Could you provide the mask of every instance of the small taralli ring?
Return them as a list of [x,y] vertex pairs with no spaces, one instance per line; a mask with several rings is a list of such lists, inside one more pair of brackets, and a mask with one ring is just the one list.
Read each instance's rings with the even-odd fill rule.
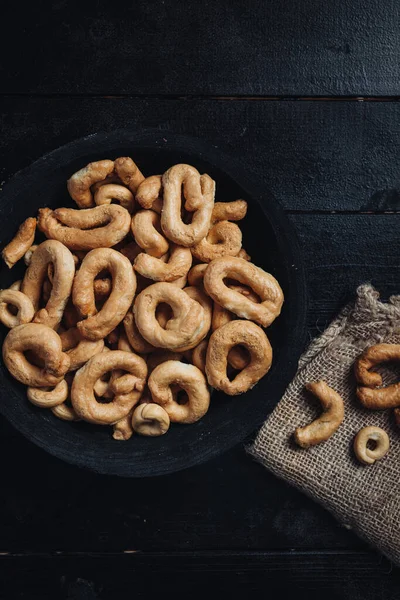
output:
[[136,242],[148,255],[159,258],[168,252],[169,248],[169,243],[161,233],[160,215],[151,210],[141,210],[134,215],[132,219],[131,229]]
[[[29,297],[19,291],[10,289],[0,290],[0,322],[8,328],[13,328],[19,325],[31,322],[34,316],[35,312],[33,305]],[[9,305],[17,309],[17,313],[13,314],[9,309]]]
[[3,249],[2,254],[3,259],[8,267],[11,268],[22,258],[32,245],[34,240],[37,222],[36,218],[27,218],[20,226],[16,235],[10,243]]
[[102,339],[94,341],[87,340],[81,335],[76,327],[73,327],[66,331],[60,333],[60,337],[63,351],[70,357],[70,363],[69,372],[77,370],[87,362],[93,356],[103,351],[104,345],[104,340]]
[[132,426],[134,431],[140,435],[145,436],[150,436],[152,437],[164,435],[168,430],[170,426],[170,418],[166,410],[161,406],[152,402],[140,404],[135,409],[132,418]]
[[242,245],[242,233],[239,227],[234,223],[227,221],[219,221],[211,227],[207,235],[197,244],[191,248],[192,254],[200,261],[208,263],[217,258],[225,256],[236,256],[240,250]]
[[212,224],[220,221],[237,221],[241,220],[246,216],[247,210],[247,202],[244,200],[238,200],[230,202],[215,202],[212,214]]
[[39,388],[27,387],[27,396],[30,402],[35,405],[42,408],[51,408],[63,404],[68,397],[69,391],[67,382],[64,379],[56,385],[53,389]]
[[148,177],[141,182],[136,193],[136,200],[144,209],[151,209],[161,215],[162,203],[162,175],[154,175],[149,177]]
[[133,194],[136,194],[139,186],[144,179],[144,177],[140,170],[134,161],[129,157],[119,157],[114,161],[114,165],[115,171],[117,175],[123,183],[125,185],[126,185]]
[[186,276],[192,264],[192,255],[190,249],[184,247],[171,244],[169,257],[167,261],[163,260],[163,257],[157,258],[145,253],[140,253],[134,261],[134,269],[143,276],[154,281],[158,281],[173,282],[181,278]]
[[52,413],[58,418],[65,421],[78,421],[80,420],[78,416],[72,407],[67,404],[67,402],[58,405],[51,408]]
[[385,409],[400,406],[400,383],[393,384],[379,389],[372,389],[382,385],[382,376],[378,373],[371,370],[375,365],[391,361],[399,362],[400,358],[400,344],[393,344],[381,343],[367,348],[358,358],[355,363],[355,375],[357,380],[361,385],[357,387],[357,396],[364,407],[377,410]]
[[[354,440],[354,451],[357,458],[360,462],[366,465],[372,465],[378,460],[382,459],[388,452],[390,444],[389,438],[386,432],[381,428],[373,426],[368,426],[359,431]],[[375,446],[374,448],[368,448],[368,442],[372,442]]]
[[98,206],[106,204],[110,204],[114,200],[118,202],[124,208],[130,213],[132,213],[134,209],[134,195],[129,189],[122,185],[109,183],[111,184],[104,184],[97,189],[94,195],[95,204]]
[[71,197],[81,209],[94,207],[93,195],[91,189],[92,185],[105,179],[114,171],[114,162],[106,159],[90,163],[86,166],[73,174],[67,182],[67,188]]

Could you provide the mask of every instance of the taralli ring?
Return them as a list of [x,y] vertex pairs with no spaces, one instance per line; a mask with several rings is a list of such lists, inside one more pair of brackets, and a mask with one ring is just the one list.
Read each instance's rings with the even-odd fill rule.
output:
[[27,396],[31,403],[42,408],[51,408],[64,403],[68,396],[69,391],[67,382],[63,379],[51,391],[43,388],[38,388],[28,387],[27,392]]
[[227,221],[220,221],[212,226],[207,235],[197,244],[191,248],[192,254],[200,261],[208,263],[217,258],[224,256],[236,256],[241,249],[242,241],[242,233],[239,227],[234,223]]
[[344,404],[340,395],[323,381],[306,383],[305,388],[318,398],[323,409],[322,415],[307,426],[296,429],[294,436],[296,443],[303,448],[307,448],[318,444],[330,438],[335,432],[343,421],[344,415]]
[[97,189],[94,195],[94,201],[97,206],[108,204],[110,204],[113,200],[117,202],[130,213],[132,213],[134,209],[134,196],[132,192],[124,186],[116,184],[105,184]]
[[227,221],[239,221],[243,219],[246,215],[247,211],[247,202],[244,200],[237,200],[230,202],[216,202],[213,209],[212,216],[212,223],[226,220]]
[[10,243],[3,249],[2,254],[3,259],[8,267],[11,268],[22,258],[32,245],[34,240],[36,228],[36,218],[28,218],[20,226],[16,235]]
[[[367,465],[372,465],[378,460],[382,459],[388,452],[390,444],[389,437],[385,431],[378,427],[373,426],[369,426],[360,430],[356,436],[353,444],[355,455],[360,462]],[[368,443],[372,443],[374,447],[368,447]]]
[[[161,405],[167,412],[171,421],[181,423],[188,424],[196,422],[207,412],[210,401],[210,396],[206,381],[202,372],[195,366],[176,361],[166,361],[154,369],[149,378],[148,385],[154,402]],[[175,400],[171,387],[177,385],[187,393],[188,401],[184,404],[180,404]]]
[[144,179],[144,177],[140,170],[134,161],[129,157],[120,157],[115,160],[114,163],[115,172],[122,182],[128,187],[130,191],[134,194],[136,193],[140,184]]
[[169,246],[168,242],[161,233],[160,217],[156,212],[149,210],[142,210],[133,215],[131,227],[136,243],[151,256],[159,258],[168,252]]
[[[211,386],[230,395],[237,395],[245,392],[253,387],[269,370],[272,362],[272,349],[267,337],[261,328],[251,322],[235,320],[219,328],[211,335],[207,349],[206,366],[206,372],[208,381]],[[231,382],[227,374],[228,355],[232,348],[239,345],[243,346],[248,350],[250,357],[249,363]]]
[[[205,272],[204,277],[204,286],[207,293],[217,303],[244,319],[253,320],[264,327],[268,327],[280,313],[283,302],[283,294],[278,282],[272,275],[244,260],[236,257],[222,257],[211,262]],[[229,288],[223,281],[228,278],[232,278],[250,287],[261,299],[260,303],[253,302],[238,292]]]
[[98,353],[103,351],[104,345],[104,340],[102,339],[95,341],[91,341],[86,339],[81,335],[76,327],[73,327],[66,331],[60,333],[60,337],[63,351],[70,357],[70,364],[69,371],[75,371],[85,364],[88,360]]
[[[140,357],[134,354],[117,350],[98,354],[91,359],[77,372],[73,381],[71,392],[71,401],[74,409],[79,417],[89,422],[99,424],[113,424],[125,417],[139,400],[145,385],[147,370],[145,361]],[[129,393],[114,396],[112,402],[103,405],[97,401],[94,394],[94,385],[104,374],[115,369],[121,369],[130,373],[137,378],[135,389]]]
[[[3,344],[3,358],[5,365],[13,377],[25,385],[32,387],[49,387],[56,386],[61,380],[69,368],[70,360],[68,356],[62,352],[61,340],[58,334],[52,329],[44,325],[32,323],[28,323],[11,329]],[[44,362],[44,367],[40,368],[30,363],[25,356],[26,351],[31,351]]]
[[67,188],[71,197],[80,208],[90,208],[94,206],[93,195],[91,189],[92,185],[105,179],[114,171],[114,162],[110,160],[101,160],[99,161],[90,163],[85,167],[73,174],[67,182]]
[[[0,290],[0,322],[8,328],[13,328],[19,325],[31,322],[34,316],[35,312],[32,302],[26,295],[19,291],[10,289]],[[9,311],[9,306],[13,307],[17,310],[16,315]]]
[[71,421],[71,422],[80,420],[79,418],[71,406],[68,405],[66,401],[63,403],[58,405],[51,408],[52,413],[58,418],[65,421]]
[[141,182],[136,193],[136,200],[144,209],[151,209],[161,215],[162,203],[162,175],[154,175],[149,177],[148,177]]
[[133,413],[132,420],[132,426],[134,431],[140,435],[145,436],[152,436],[152,437],[164,435],[168,430],[170,426],[170,418],[166,410],[159,405],[154,403],[143,403],[136,407]]
[[161,281],[172,282],[186,276],[192,264],[192,255],[190,249],[171,244],[170,255],[167,262],[144,253],[139,254],[135,260],[134,265],[135,270],[144,277],[157,281]]
[[355,375],[358,383],[363,384],[357,388],[357,396],[364,407],[376,410],[385,409],[400,406],[400,383],[393,384],[383,388],[377,389],[372,389],[382,385],[382,376],[378,373],[370,370],[375,366],[379,364],[391,361],[400,362],[400,344],[390,344],[382,343],[367,348],[355,362]]
[[[124,318],[132,303],[136,288],[136,279],[130,262],[126,257],[112,249],[103,248],[94,250],[86,255],[75,278],[72,295],[73,302],[82,316],[87,318],[77,324],[79,332],[87,339],[96,340],[106,337]],[[94,293],[94,279],[103,269],[110,272],[112,280],[112,291],[99,312],[97,312]]]

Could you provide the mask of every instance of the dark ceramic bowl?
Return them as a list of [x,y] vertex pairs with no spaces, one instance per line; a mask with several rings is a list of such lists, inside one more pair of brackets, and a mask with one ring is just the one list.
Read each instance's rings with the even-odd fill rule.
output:
[[[259,426],[278,401],[295,372],[298,358],[304,342],[305,318],[305,285],[299,249],[294,230],[274,198],[255,176],[243,171],[239,165],[202,141],[166,132],[152,131],[136,133],[123,130],[110,133],[99,133],[77,140],[46,155],[24,170],[17,173],[2,191],[0,207],[0,238],[3,246],[9,241],[23,219],[36,214],[39,207],[73,206],[66,190],[66,181],[70,175],[90,161],[127,155],[132,156],[146,175],[161,173],[175,163],[191,163],[201,172],[206,172],[217,181],[216,199],[220,201],[245,198],[249,206],[248,213],[241,225],[243,232],[243,244],[255,264],[272,273],[279,281],[286,296],[282,314],[268,330],[274,353],[273,365],[269,373],[248,393],[235,397],[230,397],[214,391],[210,409],[203,419],[191,426],[173,425],[167,435],[160,438],[145,438],[134,435],[129,441],[120,442],[112,439],[110,428],[62,421],[53,416],[51,412],[33,406],[26,398],[26,388],[14,380],[2,365],[0,373],[2,389],[0,411],[24,436],[53,455],[70,463],[102,473],[136,477],[158,475],[186,468],[215,456],[243,440]],[[0,276],[2,289],[23,275],[24,265],[18,265],[10,271],[2,264]]]

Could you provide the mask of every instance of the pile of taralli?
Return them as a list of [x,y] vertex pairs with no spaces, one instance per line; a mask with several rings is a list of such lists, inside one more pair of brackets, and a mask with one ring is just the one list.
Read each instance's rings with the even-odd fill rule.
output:
[[[393,384],[386,387],[381,387],[383,383],[382,376],[372,369],[378,365],[389,362],[398,362],[400,355],[400,344],[381,343],[369,347],[356,359],[354,366],[354,373],[358,386],[356,391],[357,399],[364,408],[374,410],[394,409],[395,422],[400,426],[400,383]],[[337,431],[344,419],[344,403],[342,397],[324,381],[306,383],[305,388],[320,400],[323,411],[321,415],[307,426],[297,428],[294,433],[294,440],[300,447],[305,448],[316,445],[327,440]],[[361,429],[354,438],[353,447],[356,458],[365,465],[371,465],[385,456],[389,450],[390,442],[388,434],[380,427],[368,426]]]
[[[131,157],[92,162],[69,178],[66,187],[79,208],[41,208],[37,218],[27,218],[2,254],[9,269],[23,257],[27,266],[24,278],[0,293],[0,322],[10,329],[3,344],[3,361],[11,375],[26,386],[28,399],[37,406],[50,409],[60,419],[113,426],[115,439],[129,439],[133,432],[151,437],[167,433],[170,423],[191,424],[204,416],[210,405],[210,386],[231,395],[241,394],[254,386],[270,369],[272,358],[271,345],[264,331],[280,313],[283,301],[282,290],[274,277],[252,263],[242,246],[242,234],[237,222],[246,217],[246,201],[215,202],[215,181],[188,164],[175,164],[163,174],[145,178]],[[36,224],[47,240],[35,245]]]

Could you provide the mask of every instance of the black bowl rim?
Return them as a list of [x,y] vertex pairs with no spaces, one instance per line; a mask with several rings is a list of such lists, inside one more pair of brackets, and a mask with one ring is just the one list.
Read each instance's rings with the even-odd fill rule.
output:
[[[189,456],[165,460],[161,456],[155,467],[151,468],[129,464],[117,469],[112,457],[97,464],[88,463],[87,458],[65,447],[60,448],[37,431],[32,431],[24,421],[13,418],[13,412],[7,409],[7,403],[0,402],[0,411],[12,424],[25,437],[52,455],[69,463],[104,474],[111,474],[129,477],[141,477],[162,475],[191,467],[228,450],[255,432],[278,401],[297,370],[297,362],[305,342],[306,306],[307,297],[304,267],[296,230],[270,191],[261,182],[257,185],[257,174],[248,173],[239,162],[204,140],[159,129],[150,129],[139,131],[125,129],[97,132],[74,140],[44,155],[27,167],[15,173],[2,192],[2,198],[19,195],[21,187],[27,187],[51,167],[76,159],[80,153],[107,153],[107,146],[130,145],[149,150],[159,148],[192,153],[200,159],[205,160],[223,172],[247,192],[250,200],[257,202],[276,235],[279,251],[291,267],[287,273],[292,296],[297,298],[296,309],[288,313],[290,338],[283,350],[280,361],[285,367],[285,374],[268,383],[271,391],[265,401],[253,407],[245,426],[225,433],[222,440],[220,431],[217,445],[209,446],[206,440],[197,440],[197,450],[193,445]],[[9,384],[1,374],[3,394]],[[261,202],[261,197],[268,197],[268,203]]]

